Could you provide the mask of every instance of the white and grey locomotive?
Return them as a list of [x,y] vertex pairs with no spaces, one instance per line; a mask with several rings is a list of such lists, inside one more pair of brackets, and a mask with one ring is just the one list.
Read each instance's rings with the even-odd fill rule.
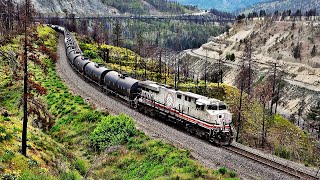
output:
[[70,65],[84,78],[91,81],[101,88],[101,90],[109,94],[113,94],[123,99],[129,103],[131,107],[151,115],[154,116],[160,116],[175,123],[180,125],[185,128],[190,132],[195,133],[200,136],[205,137],[210,141],[218,145],[230,145],[233,140],[234,135],[234,130],[232,124],[232,116],[225,103],[217,99],[210,98],[193,93],[174,90],[166,85],[159,84],[152,81],[141,81],[102,66],[90,61],[89,59],[84,57],[81,51],[78,47],[75,40],[67,29],[63,27],[54,25],[48,25],[53,29],[63,34],[65,39],[65,44],[66,54]]

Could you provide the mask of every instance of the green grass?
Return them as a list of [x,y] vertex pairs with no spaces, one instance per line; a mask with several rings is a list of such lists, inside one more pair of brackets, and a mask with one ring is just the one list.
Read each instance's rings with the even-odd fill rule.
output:
[[216,179],[233,178],[228,174],[220,174],[208,169],[201,167],[201,165],[190,159],[190,151],[176,148],[160,140],[153,140],[151,139],[143,133],[140,133],[136,136],[131,137],[127,143],[116,150],[105,155],[106,160],[102,162],[104,168],[95,169],[94,174],[107,177],[111,171],[114,175],[109,178],[132,179]]
[[[40,97],[46,105],[48,110],[54,117],[55,124],[50,131],[45,133],[29,124],[28,133],[28,157],[22,156],[19,151],[19,140],[22,129],[20,121],[22,111],[17,108],[22,93],[21,84],[15,84],[9,88],[1,85],[0,92],[1,106],[7,108],[11,116],[7,118],[0,117],[0,147],[0,168],[1,178],[22,179],[81,179],[92,166],[92,172],[88,174],[88,178],[105,179],[132,179],[148,179],[161,178],[168,179],[179,178],[183,179],[206,178],[220,179],[232,177],[228,175],[215,174],[215,171],[205,168],[191,159],[189,151],[176,148],[159,140],[153,140],[137,130],[132,119],[124,115],[114,116],[107,113],[95,110],[80,97],[71,93],[67,87],[57,75],[55,65],[48,55],[41,54],[41,59],[47,68],[48,74],[44,74],[42,69],[30,62],[29,69],[35,76],[35,80],[47,89],[47,95]],[[57,34],[48,27],[40,26],[36,28],[40,37],[36,44],[44,43],[52,52],[56,50]],[[111,146],[118,146],[118,150],[105,154],[95,150],[103,151]],[[132,60],[133,53],[127,50],[128,57]],[[106,156],[99,162],[94,161],[100,156]],[[0,79],[7,76],[0,76]]]
[[[259,147],[261,141],[262,117],[264,113],[266,117],[265,122],[268,128],[267,136],[268,148],[274,149],[272,154],[292,160],[309,164],[314,166],[318,166],[320,161],[320,155],[316,143],[292,123],[285,119],[277,115],[275,118],[269,116],[260,103],[253,99],[250,100],[246,94],[243,96],[242,121],[242,127],[240,133],[240,142],[251,147]],[[108,67],[112,69],[119,70],[119,61],[115,52],[119,53],[120,60],[122,65],[121,70],[133,75],[137,74],[140,79],[144,76],[144,70],[142,66],[138,66],[136,74],[134,71],[134,57],[137,56],[138,61],[141,65],[140,57],[133,52],[124,48],[114,47],[107,45],[102,45],[99,47],[103,50],[107,48],[111,50],[111,59],[110,63],[104,63],[101,58],[95,57],[96,62],[103,63]],[[233,122],[237,121],[239,99],[240,93],[236,87],[224,84],[220,84],[220,88],[216,83],[207,83],[207,87],[206,96],[224,101],[227,103],[229,109],[233,115]],[[197,86],[195,82],[188,80],[188,81],[179,83],[179,89],[183,91],[188,91],[200,94],[204,94],[204,81],[200,80]],[[148,62],[147,68],[147,73],[148,79],[159,82],[164,83],[164,79],[160,80],[158,77],[157,63]],[[98,44],[82,43],[81,47],[96,54],[100,51]],[[167,83],[173,87],[174,77],[171,73],[167,79]],[[279,140],[278,136],[284,136],[286,137],[284,141]],[[163,73],[161,77],[165,77]]]

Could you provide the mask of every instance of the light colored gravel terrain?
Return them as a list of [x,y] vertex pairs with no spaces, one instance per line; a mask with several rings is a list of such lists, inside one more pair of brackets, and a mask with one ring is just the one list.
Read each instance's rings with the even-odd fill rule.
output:
[[[112,7],[106,5],[100,0],[31,0],[31,2],[35,9],[39,12],[45,14],[43,15],[52,16],[59,16],[63,17],[66,16],[66,12],[68,12],[68,14],[74,13],[78,16],[96,16],[100,15],[101,16],[105,15],[118,14],[118,10]],[[24,0],[14,0],[14,1],[19,3],[24,2]]]
[[72,92],[83,97],[85,99],[96,106],[101,109],[107,109],[110,113],[117,114],[124,113],[134,118],[139,129],[154,138],[158,138],[170,143],[178,147],[190,149],[192,156],[199,162],[205,165],[206,167],[215,169],[218,167],[223,166],[235,170],[243,179],[265,179],[272,180],[270,179],[292,180],[293,178],[282,173],[276,171],[268,167],[247,159],[241,156],[224,151],[222,148],[216,147],[201,139],[190,135],[184,131],[178,130],[172,126],[170,126],[158,120],[155,120],[132,109],[125,103],[113,97],[107,96],[91,85],[83,80],[82,78],[75,73],[67,61],[62,37],[60,37],[58,50],[59,58],[57,62],[57,71],[61,79],[65,82]]

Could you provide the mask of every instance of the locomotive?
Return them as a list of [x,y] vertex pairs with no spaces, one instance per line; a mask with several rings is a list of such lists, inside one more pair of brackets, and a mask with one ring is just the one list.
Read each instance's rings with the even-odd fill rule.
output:
[[166,85],[151,81],[141,81],[128,76],[127,74],[117,72],[113,70],[91,61],[83,55],[74,38],[68,29],[61,26],[53,25],[47,25],[65,36],[64,39],[66,54],[69,63],[77,73],[85,79],[97,85],[105,93],[114,95],[126,101],[133,108],[141,112],[157,117],[162,117],[184,128],[189,132],[205,138],[217,145],[230,145],[234,138],[234,129],[232,125],[232,114],[228,111],[227,106],[224,102],[217,99],[210,98],[197,94],[189,92],[185,92],[173,89]]

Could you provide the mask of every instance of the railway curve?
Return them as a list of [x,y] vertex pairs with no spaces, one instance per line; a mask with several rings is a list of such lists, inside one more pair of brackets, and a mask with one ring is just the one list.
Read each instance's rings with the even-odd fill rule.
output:
[[57,52],[59,56],[56,66],[58,75],[66,84],[72,92],[82,97],[91,104],[95,104],[100,109],[107,109],[110,113],[115,114],[125,113],[135,119],[138,129],[144,132],[148,135],[154,138],[158,138],[170,143],[178,147],[190,149],[191,155],[199,162],[210,168],[216,168],[220,166],[224,166],[235,170],[239,175],[245,179],[276,179],[287,180],[298,179],[280,171],[276,171],[272,168],[233,152],[229,152],[222,148],[216,147],[205,141],[193,136],[190,136],[187,132],[178,130],[178,129],[161,122],[138,112],[131,108],[124,102],[111,96],[107,96],[103,93],[99,91],[99,88],[89,84],[74,72],[67,60],[62,36],[60,36]]

